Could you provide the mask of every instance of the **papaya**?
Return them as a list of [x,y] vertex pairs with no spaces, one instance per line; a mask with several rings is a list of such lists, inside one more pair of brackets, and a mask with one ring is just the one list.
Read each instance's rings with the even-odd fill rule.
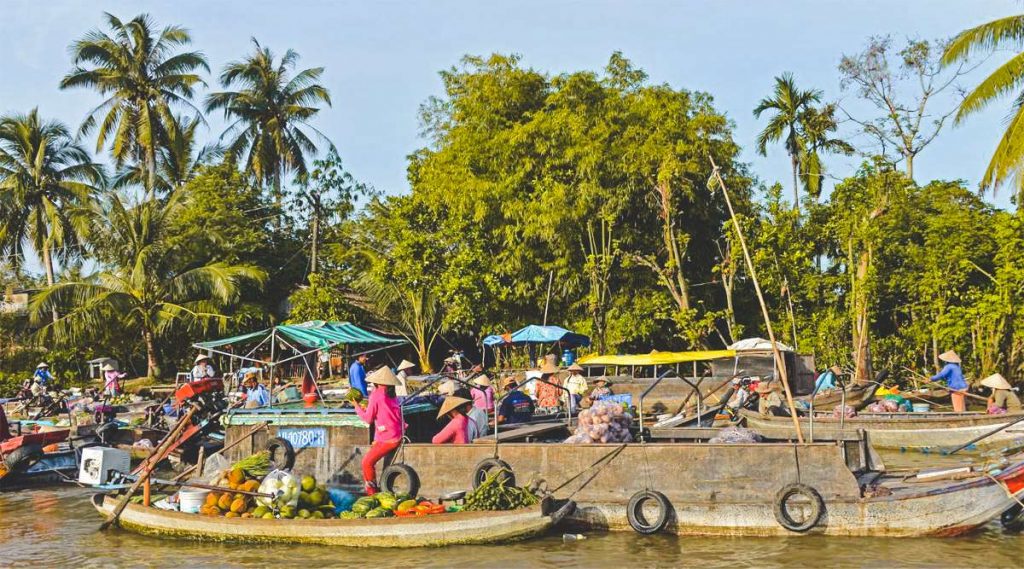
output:
[[240,518],[246,518],[244,519],[253,518],[253,514],[250,512],[245,512],[240,515]]
[[224,516],[227,518],[238,518],[239,516],[238,512],[228,511],[230,512],[226,512]]
[[242,485],[241,490],[249,492],[257,492],[260,486],[260,482],[256,480],[248,480]]
[[233,501],[232,495],[229,493],[225,493],[220,496],[217,503],[217,507],[224,511],[229,510]]
[[230,509],[231,513],[238,514],[245,511],[246,507],[246,503],[244,498],[237,498],[230,504]]
[[231,483],[236,485],[241,484],[245,481],[245,475],[244,471],[239,468],[234,468],[229,472],[228,478]]
[[213,506],[217,504],[219,497],[219,493],[215,492],[210,492],[206,497],[205,501],[205,505],[209,506]]

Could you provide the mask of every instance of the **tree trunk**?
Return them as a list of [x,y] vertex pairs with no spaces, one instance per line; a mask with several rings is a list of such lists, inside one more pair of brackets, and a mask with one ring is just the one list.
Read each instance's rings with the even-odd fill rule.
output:
[[282,186],[282,166],[278,163],[275,168],[273,179],[273,197],[276,210],[275,223],[275,229],[281,230],[282,224],[283,209]]
[[[55,283],[54,268],[51,250],[51,246],[48,242],[44,244],[42,253],[46,273],[47,285],[51,288]],[[55,324],[59,318],[59,314],[56,306],[52,306],[51,309],[52,320]]]
[[148,327],[143,329],[143,336],[146,347],[147,355],[147,376],[150,378],[158,378],[160,375],[160,367],[158,362],[154,334]]
[[793,180],[794,200],[794,209],[798,212],[800,209],[799,200],[800,196],[799,185],[799,163],[797,155],[793,154],[791,158]]
[[909,179],[913,181],[914,177],[913,172],[913,168],[914,154],[906,154],[905,156],[906,174]]
[[155,142],[147,148],[146,158],[147,184],[148,196],[151,200],[156,194],[155,188],[156,178],[156,157]]
[[861,251],[855,278],[856,288],[854,295],[854,342],[855,378],[858,382],[870,381],[872,375],[869,337],[870,333],[869,327],[868,298],[865,288],[871,261],[871,248]]

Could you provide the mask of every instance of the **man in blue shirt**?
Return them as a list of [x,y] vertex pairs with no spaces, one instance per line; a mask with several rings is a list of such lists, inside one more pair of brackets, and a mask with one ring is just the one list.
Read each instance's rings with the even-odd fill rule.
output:
[[966,398],[964,394],[967,390],[968,386],[964,378],[960,364],[961,360],[955,351],[950,350],[939,355],[938,359],[946,363],[940,372],[930,378],[930,381],[945,380],[950,393],[954,412],[964,412],[966,409]]
[[365,365],[368,359],[367,354],[361,354],[356,357],[349,370],[349,384],[351,388],[358,389],[364,397],[368,396]]
[[248,373],[245,377],[244,388],[245,386],[245,408],[250,409],[268,406],[270,403],[270,393],[263,385],[259,384],[255,373]]
[[42,361],[37,367],[33,377],[35,381],[44,387],[53,379],[53,377],[48,368],[48,364]]
[[816,381],[815,388],[815,392],[818,393],[828,390],[836,389],[836,381],[838,376],[842,375],[842,369],[838,366],[833,366],[821,374]]
[[521,423],[529,421],[533,416],[535,407],[532,399],[528,396],[517,389],[518,385],[514,377],[508,377],[504,383],[504,388],[509,391],[502,401],[498,409],[498,423],[507,424]]

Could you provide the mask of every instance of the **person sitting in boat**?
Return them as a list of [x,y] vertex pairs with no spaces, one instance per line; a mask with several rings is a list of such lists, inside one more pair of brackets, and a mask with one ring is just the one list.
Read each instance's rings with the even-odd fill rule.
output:
[[[468,443],[476,439],[487,434],[488,430],[489,416],[483,409],[476,407],[475,403],[465,412],[469,420],[468,427]],[[473,394],[480,391],[475,388],[462,388],[455,391],[453,396],[473,401]]]
[[526,422],[532,419],[535,409],[533,400],[528,396],[518,389],[518,383],[514,377],[510,376],[504,380],[503,386],[507,393],[502,400],[498,409],[498,423],[503,424],[509,424]]
[[103,392],[105,396],[112,397],[119,395],[122,391],[120,380],[124,378],[127,374],[120,371],[109,361],[100,368],[104,373],[104,385]]
[[494,390],[492,386],[491,381],[487,375],[480,375],[472,381],[473,387],[470,391],[474,409],[481,410],[485,418],[489,414],[494,412]]
[[987,377],[981,381],[981,385],[989,388],[993,391],[988,399],[987,408],[989,414],[997,414],[1009,412],[1014,413],[1019,413],[1022,409],[1022,405],[1019,398],[1008,381],[998,372]]
[[966,411],[966,393],[968,386],[964,378],[961,366],[961,360],[955,351],[950,350],[939,355],[938,359],[946,364],[939,373],[929,378],[929,381],[945,380],[950,393],[951,399],[954,412],[962,412]]
[[33,376],[33,381],[37,383],[45,389],[48,383],[54,379],[50,371],[47,363],[42,362],[38,364]]
[[758,407],[760,415],[767,416],[790,416],[781,393],[782,391],[781,384],[777,382],[762,381],[758,385],[755,391],[759,396]]
[[472,407],[472,400],[463,397],[451,396],[445,398],[437,415],[438,420],[446,416],[450,419],[447,425],[431,439],[433,444],[465,444],[469,442],[469,425],[470,421],[467,415],[468,410]]
[[561,390],[560,388],[561,382],[557,375],[560,370],[557,366],[550,362],[547,362],[538,370],[541,375],[536,381],[536,393],[537,407],[553,412],[558,412]]
[[413,363],[403,359],[396,368],[396,377],[400,383],[395,387],[396,395],[402,397],[408,396],[407,379],[410,371],[417,366]]
[[565,379],[564,386],[568,392],[564,394],[568,401],[570,411],[574,410],[578,408],[583,398],[587,393],[588,387],[586,379],[581,373],[585,370],[578,364],[574,363],[566,369],[571,374]]
[[216,372],[210,361],[210,358],[204,354],[199,354],[194,361],[194,367],[191,369],[190,376],[191,381],[194,382],[215,377]]
[[245,400],[244,408],[249,409],[264,407],[270,405],[270,392],[263,385],[259,383],[257,374],[249,372],[245,376],[243,382],[245,392],[243,396]]
[[596,388],[592,390],[589,397],[593,402],[609,396],[613,395],[611,387],[614,384],[605,376],[600,376],[595,381]]
[[383,367],[366,376],[366,381],[377,386],[370,395],[365,408],[361,405],[355,405],[356,414],[370,426],[373,434],[373,441],[370,449],[362,459],[361,463],[367,495],[373,495],[379,490],[376,481],[375,465],[399,446],[406,426],[402,418],[401,408],[395,393],[395,388],[398,384],[398,379],[389,367]]
[[815,383],[815,393],[821,393],[828,390],[832,390],[836,388],[836,381],[843,372],[839,366],[834,365],[819,375]]

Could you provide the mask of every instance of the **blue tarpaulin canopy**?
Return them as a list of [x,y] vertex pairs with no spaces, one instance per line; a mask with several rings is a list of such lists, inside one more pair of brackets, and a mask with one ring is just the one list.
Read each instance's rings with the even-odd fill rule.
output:
[[575,333],[564,328],[556,326],[549,326],[529,325],[511,334],[487,336],[483,341],[484,346],[493,347],[511,345],[557,343],[567,347],[585,347],[590,345],[590,338],[584,335]]

